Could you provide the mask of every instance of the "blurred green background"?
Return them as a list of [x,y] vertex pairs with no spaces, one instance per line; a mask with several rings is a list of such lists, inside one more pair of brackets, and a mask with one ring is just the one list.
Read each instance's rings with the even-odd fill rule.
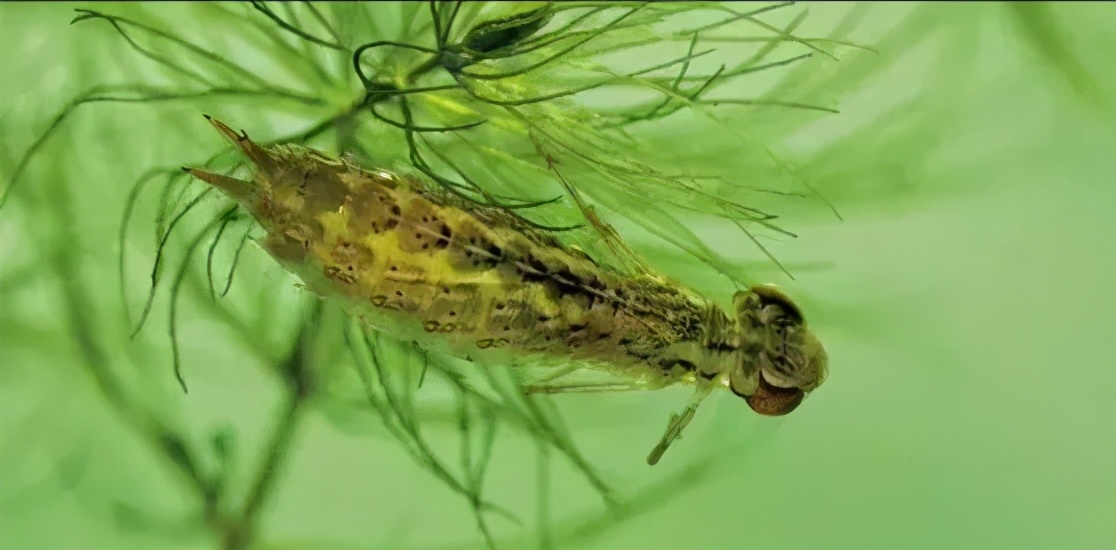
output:
[[[555,400],[582,452],[633,508],[611,516],[573,468],[554,456],[548,471],[553,547],[597,549],[1116,548],[1116,308],[1116,23],[1114,3],[824,4],[813,4],[798,36],[825,36],[859,9],[864,17],[843,38],[876,49],[820,66],[811,84],[841,111],[779,137],[779,150],[841,211],[842,222],[822,208],[785,206],[786,225],[800,237],[767,243],[782,262],[800,267],[793,282],[769,267],[753,276],[781,284],[802,300],[831,357],[830,380],[793,414],[777,420],[756,418],[731,395],[714,397],[660,465],[649,469],[642,460],[672,412],[685,404],[688,389],[645,394],[561,396]],[[222,110],[216,101],[188,106],[93,105],[71,118],[40,154],[0,215],[0,544],[2,550],[212,548],[215,544],[196,523],[196,502],[157,454],[110,411],[80,361],[58,282],[78,279],[89,294],[82,310],[128,377],[128,386],[198,442],[222,430],[235,432],[238,451],[258,452],[282,391],[244,352],[251,344],[222,337],[222,327],[198,314],[200,298],[182,298],[191,316],[178,328],[192,391],[183,397],[168,375],[165,327],[148,328],[141,359],[127,350],[128,328],[120,321],[116,240],[124,197],[133,179],[150,166],[191,162],[216,148],[197,113]],[[416,465],[382,434],[343,429],[320,413],[306,416],[261,519],[257,548],[483,548],[467,504]],[[0,178],[7,183],[17,161],[67,101],[105,75],[137,74],[136,59],[106,27],[66,26],[76,5],[4,3],[0,8]],[[500,548],[542,548],[535,524],[537,444],[528,438],[510,436],[497,442],[485,496],[528,517],[524,527],[492,519]],[[657,266],[701,288],[725,289],[691,260],[632,230],[630,236]],[[739,234],[693,221],[708,244],[743,266],[764,260]],[[130,239],[136,296],[143,294],[154,244]],[[233,288],[240,307],[268,307],[275,298],[250,286]],[[722,135],[701,133],[710,163],[733,158]],[[709,452],[718,457],[715,469],[690,476],[689,465]],[[228,56],[253,59],[229,33]],[[457,428],[434,424],[426,434],[434,441]],[[274,269],[256,279],[290,287]],[[127,15],[132,5],[97,5],[98,9]],[[41,244],[59,241],[69,264]],[[240,106],[264,121],[267,105]],[[649,146],[668,146],[670,137],[647,137]],[[259,257],[240,269],[265,269]]]

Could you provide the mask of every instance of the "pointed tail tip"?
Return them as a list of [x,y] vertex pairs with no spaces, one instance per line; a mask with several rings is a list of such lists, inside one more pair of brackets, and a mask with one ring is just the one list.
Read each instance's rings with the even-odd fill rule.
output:
[[274,162],[267,151],[265,147],[253,142],[249,137],[246,131],[242,130],[238,133],[229,126],[221,121],[206,115],[205,116],[212,126],[259,168],[265,170],[269,169],[273,166]]
[[213,126],[232,143],[239,146],[240,142],[248,139],[246,132],[242,135],[237,133],[230,127],[219,120],[206,115],[207,121]]
[[254,182],[208,171],[199,169],[193,169],[184,167],[182,168],[193,177],[218,189],[230,197],[241,202],[254,200],[256,189]]

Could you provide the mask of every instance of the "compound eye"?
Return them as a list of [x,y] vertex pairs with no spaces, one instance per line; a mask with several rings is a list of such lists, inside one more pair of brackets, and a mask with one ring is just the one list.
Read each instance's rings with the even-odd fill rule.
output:
[[793,301],[781,290],[773,285],[762,285],[751,288],[750,291],[759,297],[765,309],[770,308],[778,308],[774,313],[782,313],[801,322],[804,318],[801,311]]
[[790,413],[800,405],[806,395],[800,388],[780,388],[768,384],[761,375],[758,380],[758,387],[754,394],[745,398],[749,406],[757,413],[767,416],[781,416]]

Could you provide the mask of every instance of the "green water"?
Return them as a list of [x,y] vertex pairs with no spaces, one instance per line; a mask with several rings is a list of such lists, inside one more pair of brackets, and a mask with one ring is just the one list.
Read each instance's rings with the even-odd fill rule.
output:
[[[714,397],[658,467],[643,464],[669,415],[686,404],[687,388],[644,394],[562,396],[555,399],[578,446],[623,499],[635,499],[632,512],[610,517],[581,474],[552,450],[546,475],[553,547],[599,549],[1116,549],[1116,303],[1116,68],[1116,4],[874,5],[848,39],[880,50],[829,66],[839,113],[788,134],[781,145],[801,175],[837,207],[841,221],[820,204],[781,206],[798,238],[764,243],[794,272],[793,282],[769,265],[755,276],[778,283],[800,299],[830,354],[830,379],[789,417],[759,420],[732,395]],[[127,351],[128,331],[119,320],[115,240],[127,186],[145,167],[201,158],[215,146],[176,126],[212,106],[106,107],[76,115],[45,151],[0,218],[0,550],[216,548],[196,520],[197,502],[170,464],[111,410],[80,363],[82,341],[73,335],[59,280],[80,280],[88,292],[82,308],[113,363],[142,401],[199,442],[225,426],[237,433],[233,493],[246,495],[252,482],[246,468],[266,445],[266,428],[281,408],[281,388],[247,349],[278,344],[225,338],[221,324],[205,320],[202,298],[182,299],[188,318],[179,329],[192,387],[183,397],[168,374],[165,324],[149,330],[142,351]],[[357,549],[484,548],[466,501],[417,465],[365,415],[345,425],[324,412],[305,416],[259,523],[258,549]],[[0,5],[0,173],[6,183],[17,160],[65,102],[104,73],[124,77],[139,70],[113,61],[120,41],[103,28],[69,27],[66,6]],[[536,526],[539,458],[534,440],[509,434],[495,444],[484,497],[517,511],[527,526],[491,519],[502,548],[541,548]],[[650,237],[639,247],[663,270],[709,292],[727,292],[726,282]],[[276,311],[300,298],[273,270],[257,289],[241,287],[233,307]],[[720,225],[693,222],[694,231],[735,263],[764,261],[754,247]],[[854,5],[816,4],[797,35],[824,36]],[[144,293],[153,245],[148,234],[129,241],[136,297]],[[61,250],[82,267],[66,273],[38,244],[65,237],[77,239]],[[439,450],[453,450],[457,426],[433,421],[425,432]],[[710,138],[709,159],[733,159],[725,144]],[[715,470],[687,470],[709,453],[719,458]],[[56,198],[70,205],[62,218],[50,205]],[[98,8],[127,14],[126,4]],[[268,265],[256,257],[244,269]]]

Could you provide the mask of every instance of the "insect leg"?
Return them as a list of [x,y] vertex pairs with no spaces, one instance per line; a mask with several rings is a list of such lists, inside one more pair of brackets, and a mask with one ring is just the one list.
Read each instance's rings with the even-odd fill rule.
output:
[[681,432],[692,419],[696,412],[699,405],[710,393],[715,386],[712,382],[698,385],[688,407],[680,414],[672,414],[666,431],[660,441],[648,456],[647,463],[653,466],[658,462],[667,449],[676,439],[680,438]]
[[540,385],[545,383],[549,383],[573,373],[581,370],[582,366],[575,364],[571,364],[551,374],[536,380],[534,385]]
[[618,392],[625,391],[632,391],[653,389],[647,386],[630,383],[620,383],[610,382],[608,383],[584,383],[562,384],[535,384],[524,386],[523,391],[528,394],[582,393]]

